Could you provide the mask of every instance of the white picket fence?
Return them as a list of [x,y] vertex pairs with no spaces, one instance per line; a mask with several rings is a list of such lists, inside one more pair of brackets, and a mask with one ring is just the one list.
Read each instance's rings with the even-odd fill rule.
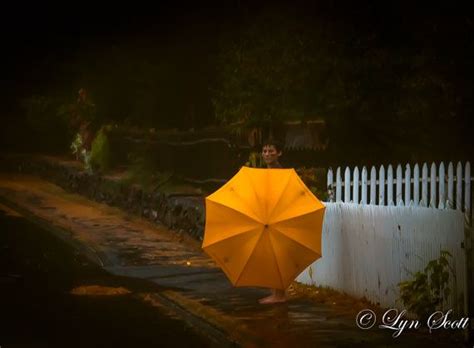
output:
[[323,257],[300,274],[297,280],[305,283],[331,287],[358,297],[364,297],[383,306],[396,306],[400,308],[398,283],[411,278],[415,272],[422,271],[429,261],[438,258],[441,250],[447,250],[453,255],[452,264],[455,274],[450,280],[450,288],[454,291],[444,307],[461,311],[468,295],[467,270],[464,245],[465,241],[464,225],[471,224],[471,178],[470,163],[456,163],[456,169],[451,161],[446,168],[444,164],[405,165],[404,172],[401,165],[375,168],[346,168],[342,178],[341,167],[337,168],[335,175],[330,168],[327,175],[328,200],[323,229]]
[[470,163],[466,162],[464,166],[458,161],[455,173],[453,163],[449,162],[447,169],[442,161],[438,166],[433,162],[429,168],[425,162],[421,167],[421,176],[419,164],[415,164],[412,171],[411,165],[406,163],[404,173],[401,164],[394,169],[391,164],[386,169],[383,165],[376,169],[373,165],[369,171],[364,165],[360,172],[358,167],[351,169],[346,166],[343,179],[340,166],[336,169],[335,182],[332,168],[327,171],[327,185],[330,202],[339,202],[393,206],[413,206],[430,207],[440,209],[454,209],[464,211],[466,223],[470,224],[471,218],[471,176]]
[[326,204],[322,236],[322,257],[310,266],[298,276],[297,281],[311,285],[326,286],[346,293],[356,297],[364,297],[374,303],[379,303],[382,307],[406,309],[399,300],[400,294],[398,284],[403,281],[413,279],[413,274],[424,269],[430,260],[439,259],[441,249],[449,251],[453,257],[449,259],[453,273],[449,280],[449,286],[452,292],[447,302],[443,304],[443,309],[453,309],[457,315],[463,312],[463,307],[466,296],[470,296],[467,284],[465,251],[463,246],[464,238],[464,222],[463,212],[453,209],[435,209],[417,206],[388,206],[366,205],[339,202]]

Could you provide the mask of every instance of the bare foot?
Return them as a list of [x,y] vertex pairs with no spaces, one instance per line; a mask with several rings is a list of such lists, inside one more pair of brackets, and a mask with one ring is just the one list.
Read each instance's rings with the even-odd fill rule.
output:
[[266,297],[259,300],[259,303],[262,304],[267,304],[282,303],[287,301],[286,297],[284,296],[272,294],[272,295]]

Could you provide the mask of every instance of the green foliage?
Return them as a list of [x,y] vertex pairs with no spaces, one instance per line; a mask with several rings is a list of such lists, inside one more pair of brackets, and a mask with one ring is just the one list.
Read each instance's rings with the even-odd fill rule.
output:
[[326,179],[326,169],[322,168],[311,168],[301,167],[296,169],[296,171],[302,180],[305,184],[320,201],[326,201],[328,198],[327,188],[325,187]]
[[452,257],[450,253],[445,250],[441,250],[439,259],[430,260],[423,272],[416,272],[412,280],[405,281],[398,284],[400,291],[400,298],[403,304],[408,311],[417,315],[422,321],[439,308],[440,305],[449,297],[451,290],[448,285],[450,276],[450,272],[454,274],[449,264],[448,257]]
[[[209,124],[213,120],[213,116],[207,91],[207,80],[213,70],[208,58],[209,53],[200,39],[196,45],[195,40],[178,40],[172,44],[157,43],[155,35],[149,33],[132,38],[123,37],[110,44],[96,43],[90,42],[79,50],[68,70],[75,71],[80,78],[75,84],[87,86],[93,95],[96,106],[96,119],[98,124],[112,121],[116,123],[140,127],[169,128],[198,128]],[[201,51],[206,52],[206,60],[202,57]]]
[[254,21],[244,30],[233,37],[224,36],[221,40],[221,49],[217,59],[218,82],[213,90],[213,102],[218,120],[225,124],[243,120],[248,124],[254,124],[259,125],[284,119],[299,117],[303,114],[307,92],[307,79],[310,72],[309,66],[315,58],[310,54],[314,45],[313,36],[295,20],[290,19],[282,13],[266,13]]
[[106,127],[102,127],[96,136],[92,143],[90,155],[90,163],[91,167],[94,171],[98,171],[105,172],[110,168],[111,164],[111,152],[110,145],[106,130]]
[[259,152],[252,151],[249,155],[249,159],[248,160],[245,164],[246,166],[256,168],[262,168],[264,167],[263,160],[261,153]]
[[[448,48],[443,48],[427,27],[421,29],[434,40],[424,47],[405,45],[401,47],[385,40],[382,34],[372,31],[363,32],[349,21],[341,25],[325,17],[309,20],[303,13],[294,13],[288,8],[278,9],[278,5],[266,7],[260,14],[248,18],[236,30],[223,32],[216,61],[217,77],[211,93],[217,120],[244,129],[251,126],[266,127],[280,121],[318,117],[324,118],[330,140],[328,151],[331,159],[353,158],[359,161],[407,160],[407,153],[412,161],[441,159],[449,155],[455,147],[467,154],[472,146],[468,141],[470,118],[472,81],[458,76]],[[458,54],[458,60],[465,63],[469,60]],[[439,47],[431,46],[435,41]],[[424,147],[420,143],[432,145]]]
[[131,156],[132,160],[127,169],[127,174],[124,180],[127,183],[137,184],[147,190],[152,190],[161,186],[169,182],[173,178],[173,173],[168,171],[160,172],[151,157],[144,154],[133,154]]
[[71,103],[64,102],[58,105],[56,109],[56,115],[60,118],[69,122],[70,124],[71,120],[77,119],[77,121],[94,123],[98,121],[98,117],[95,104],[88,98],[83,99],[85,100],[78,101]]

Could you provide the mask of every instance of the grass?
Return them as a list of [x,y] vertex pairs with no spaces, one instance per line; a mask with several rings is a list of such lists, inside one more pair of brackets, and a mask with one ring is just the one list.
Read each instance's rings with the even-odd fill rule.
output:
[[378,316],[384,313],[385,309],[371,302],[364,298],[357,298],[327,287],[316,286],[312,285],[307,285],[293,281],[288,291],[288,296],[291,298],[304,298],[316,303],[325,304],[335,306],[342,315],[353,315],[354,319],[357,313],[363,309],[372,309]]

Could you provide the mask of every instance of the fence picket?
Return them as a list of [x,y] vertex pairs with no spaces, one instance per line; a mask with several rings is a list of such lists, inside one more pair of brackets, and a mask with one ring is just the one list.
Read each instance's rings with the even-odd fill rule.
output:
[[344,189],[344,201],[345,203],[349,203],[351,201],[350,196],[351,181],[350,168],[348,167],[347,166],[345,170]]
[[431,167],[430,180],[430,199],[429,206],[432,207],[436,207],[436,167],[435,163],[432,163]]
[[333,202],[334,200],[334,196],[333,177],[333,173],[332,168],[329,168],[327,174],[327,182],[328,196],[328,200],[329,202]]
[[[409,206],[410,205],[436,208],[441,209],[453,209],[465,211],[466,221],[471,222],[471,180],[470,163],[466,162],[463,173],[463,166],[461,162],[456,163],[456,176],[454,176],[454,167],[453,162],[449,162],[446,169],[444,162],[439,162],[439,168],[434,161],[428,169],[428,163],[423,163],[420,176],[420,167],[418,163],[414,163],[413,174],[409,163],[405,165],[405,171],[403,176],[401,163],[396,166],[396,174],[393,165],[388,165],[387,169],[382,165],[377,169],[374,165],[370,169],[370,178],[367,167],[363,166],[360,172],[357,166],[353,169],[351,182],[351,168],[345,167],[343,179],[341,175],[341,167],[337,167],[334,181],[334,172],[332,168],[328,168],[327,179],[328,201],[361,204]],[[456,182],[456,192],[454,192],[454,182]],[[344,193],[341,187],[344,186]],[[370,184],[370,193],[368,192]]]
[[352,201],[357,204],[359,204],[359,172],[358,167],[355,167],[353,174],[353,188]]
[[341,170],[339,166],[336,171],[336,202],[341,202],[342,187]]
[[439,168],[439,180],[438,184],[439,188],[439,200],[438,209],[444,209],[446,205],[445,204],[446,199],[445,186],[445,167],[443,162],[441,162]]
[[453,209],[454,205],[454,194],[453,196],[454,190],[453,191],[454,185],[454,172],[453,163],[449,161],[448,168],[448,196],[447,200],[446,207],[450,209]]
[[361,202],[363,205],[367,204],[367,184],[368,178],[367,168],[364,166],[363,165],[362,172],[362,178],[361,185],[362,183],[361,194]]
[[402,192],[402,168],[400,164],[397,166],[396,173],[396,205],[398,206],[403,205]]
[[471,227],[471,202],[470,198],[471,194],[471,179],[470,166],[470,162],[467,162],[465,166],[465,174],[464,178],[465,182],[465,188],[464,192],[465,192],[464,198],[465,220],[469,227],[470,225]]
[[379,170],[379,193],[378,204],[381,205],[385,205],[385,170],[383,165],[382,165]]
[[456,210],[462,210],[462,165],[459,161],[457,164],[456,175]]
[[415,206],[418,206],[420,202],[419,201],[419,183],[420,179],[419,172],[419,165],[417,164],[415,164],[413,172],[413,202]]
[[410,205],[411,199],[411,169],[409,164],[406,164],[405,173],[405,192],[404,196],[405,200],[404,199],[405,203],[406,206]]
[[372,166],[370,176],[370,204],[376,204],[376,170],[374,166]]
[[394,205],[393,194],[393,169],[392,165],[390,165],[388,166],[387,175],[387,204],[390,205]]
[[422,190],[421,201],[420,205],[424,207],[428,206],[428,168],[426,163],[424,163],[422,167]]

